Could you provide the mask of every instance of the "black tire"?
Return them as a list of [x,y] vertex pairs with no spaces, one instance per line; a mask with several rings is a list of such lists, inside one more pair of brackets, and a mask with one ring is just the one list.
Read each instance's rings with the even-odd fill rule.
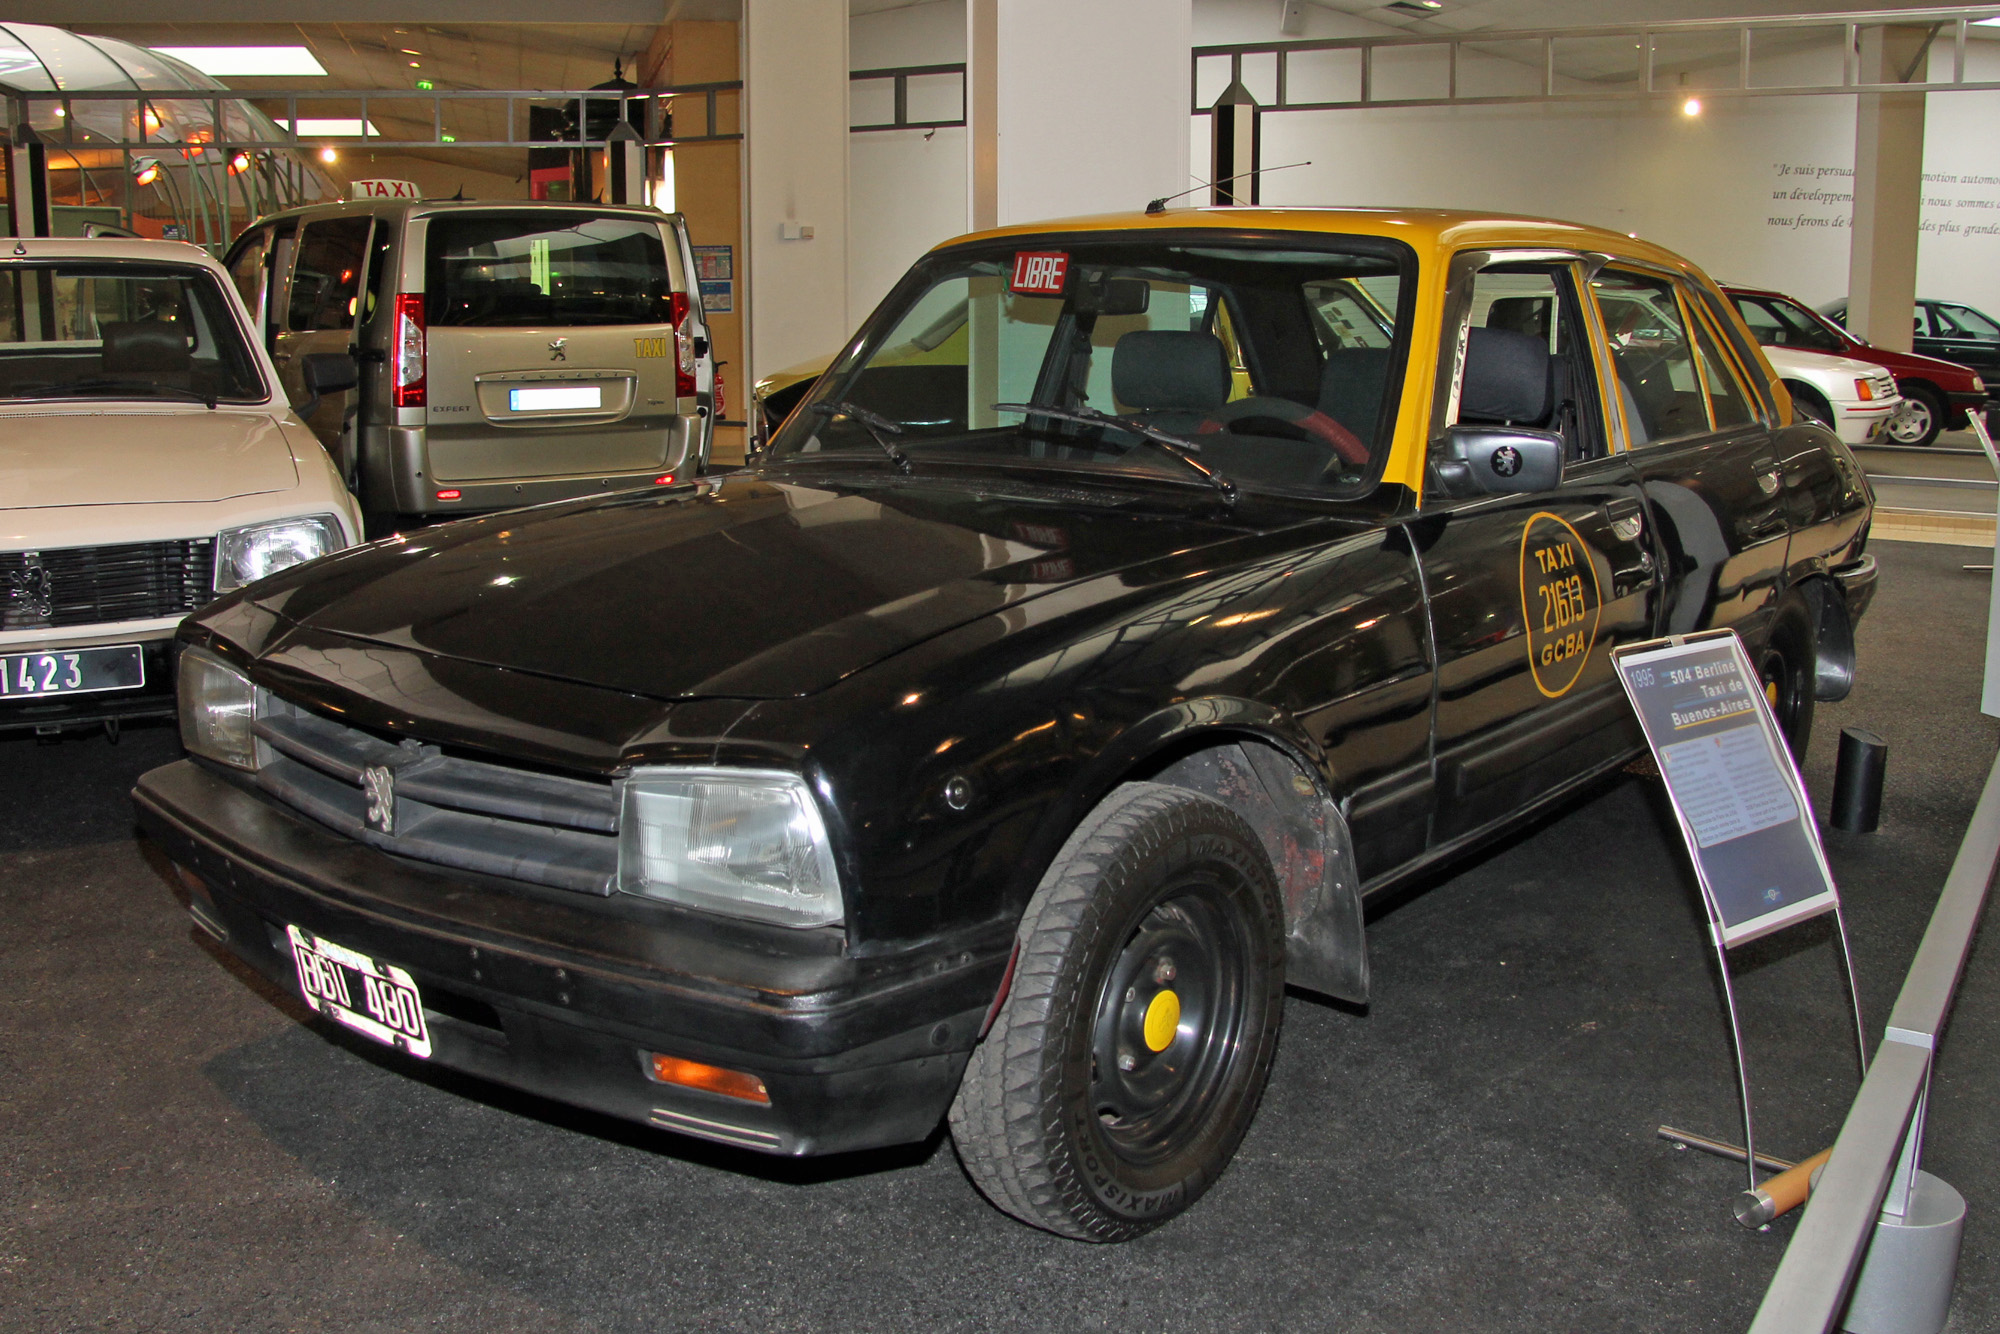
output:
[[1795,410],[1799,416],[1825,427],[1830,430],[1834,428],[1835,417],[1832,409],[1824,397],[1811,387],[1796,382],[1786,381],[1786,386],[1792,397]]
[[1906,404],[1891,420],[1886,433],[1895,444],[1920,447],[1930,445],[1944,428],[1947,417],[1946,403],[1937,391],[1925,385],[1910,383],[1900,387]]
[[966,1173],[991,1203],[1019,1220],[1069,1238],[1112,1243],[1138,1237],[1186,1209],[1216,1181],[1256,1114],[1275,1049],[1283,1005],[1284,909],[1274,874],[1257,836],[1235,812],[1196,792],[1159,784],[1129,784],[1116,789],[1072,834],[1030,901],[1018,932],[1019,952],[1009,996],[969,1063],[948,1119]]
[[1781,607],[1758,663],[1760,677],[1777,722],[1796,761],[1804,763],[1812,729],[1815,701],[1817,629],[1813,614],[1801,601],[1788,601]]

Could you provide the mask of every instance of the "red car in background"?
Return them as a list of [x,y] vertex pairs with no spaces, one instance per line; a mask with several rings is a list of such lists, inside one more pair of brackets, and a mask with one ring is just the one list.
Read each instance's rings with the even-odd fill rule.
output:
[[1980,375],[1967,367],[1930,357],[1874,347],[1794,298],[1774,291],[1721,284],[1759,344],[1833,354],[1883,366],[1893,374],[1906,407],[1885,429],[1889,440],[1901,445],[1928,446],[1943,429],[1961,429],[1968,425],[1968,414],[1983,409],[1989,395]]

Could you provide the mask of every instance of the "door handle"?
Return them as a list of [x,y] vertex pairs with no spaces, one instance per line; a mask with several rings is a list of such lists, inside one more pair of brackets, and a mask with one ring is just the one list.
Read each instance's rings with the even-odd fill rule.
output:
[[1759,489],[1767,496],[1776,496],[1782,481],[1782,466],[1775,461],[1768,459],[1759,459],[1753,466],[1754,473]]

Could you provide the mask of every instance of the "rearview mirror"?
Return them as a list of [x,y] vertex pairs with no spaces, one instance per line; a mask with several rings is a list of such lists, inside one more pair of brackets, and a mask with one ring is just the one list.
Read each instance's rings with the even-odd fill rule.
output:
[[1461,425],[1450,428],[1437,468],[1454,494],[1527,494],[1554,490],[1562,484],[1565,444],[1561,434],[1514,427]]

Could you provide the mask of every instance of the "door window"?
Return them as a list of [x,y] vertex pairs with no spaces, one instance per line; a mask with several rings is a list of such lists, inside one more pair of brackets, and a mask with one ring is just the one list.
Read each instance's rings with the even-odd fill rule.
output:
[[292,278],[286,326],[292,332],[347,329],[353,327],[372,218],[364,216],[326,219],[307,224],[299,238]]
[[1705,318],[1697,318],[1694,324],[1696,346],[1713,426],[1719,429],[1750,424],[1754,418],[1749,397],[1736,375],[1732,364],[1723,353]]
[[1592,284],[1609,342],[1612,363],[1618,378],[1618,394],[1631,445],[1636,446],[1706,432],[1711,425],[1684,320],[1671,279],[1607,269]]
[[1844,348],[1843,342],[1809,315],[1790,303],[1738,295],[1733,302],[1757,342],[1762,345],[1789,347],[1827,353],[1841,353]]
[[1944,336],[1945,332],[1943,328],[1933,329],[1932,312],[1929,307],[1920,304],[1915,308],[1913,320],[1913,332],[1916,337]]
[[1495,268],[1482,271],[1474,277],[1466,358],[1460,386],[1457,424],[1501,424],[1560,433],[1564,438],[1566,459],[1571,463],[1602,456],[1608,451],[1593,391],[1596,381],[1567,266],[1529,268]]
[[253,317],[261,314],[266,260],[269,253],[270,232],[266,229],[260,229],[240,241],[227,266],[236,290]]
[[1939,325],[1941,335],[1991,340],[2000,338],[2000,326],[1972,308],[1961,305],[1939,303],[1934,309],[1934,317]]

